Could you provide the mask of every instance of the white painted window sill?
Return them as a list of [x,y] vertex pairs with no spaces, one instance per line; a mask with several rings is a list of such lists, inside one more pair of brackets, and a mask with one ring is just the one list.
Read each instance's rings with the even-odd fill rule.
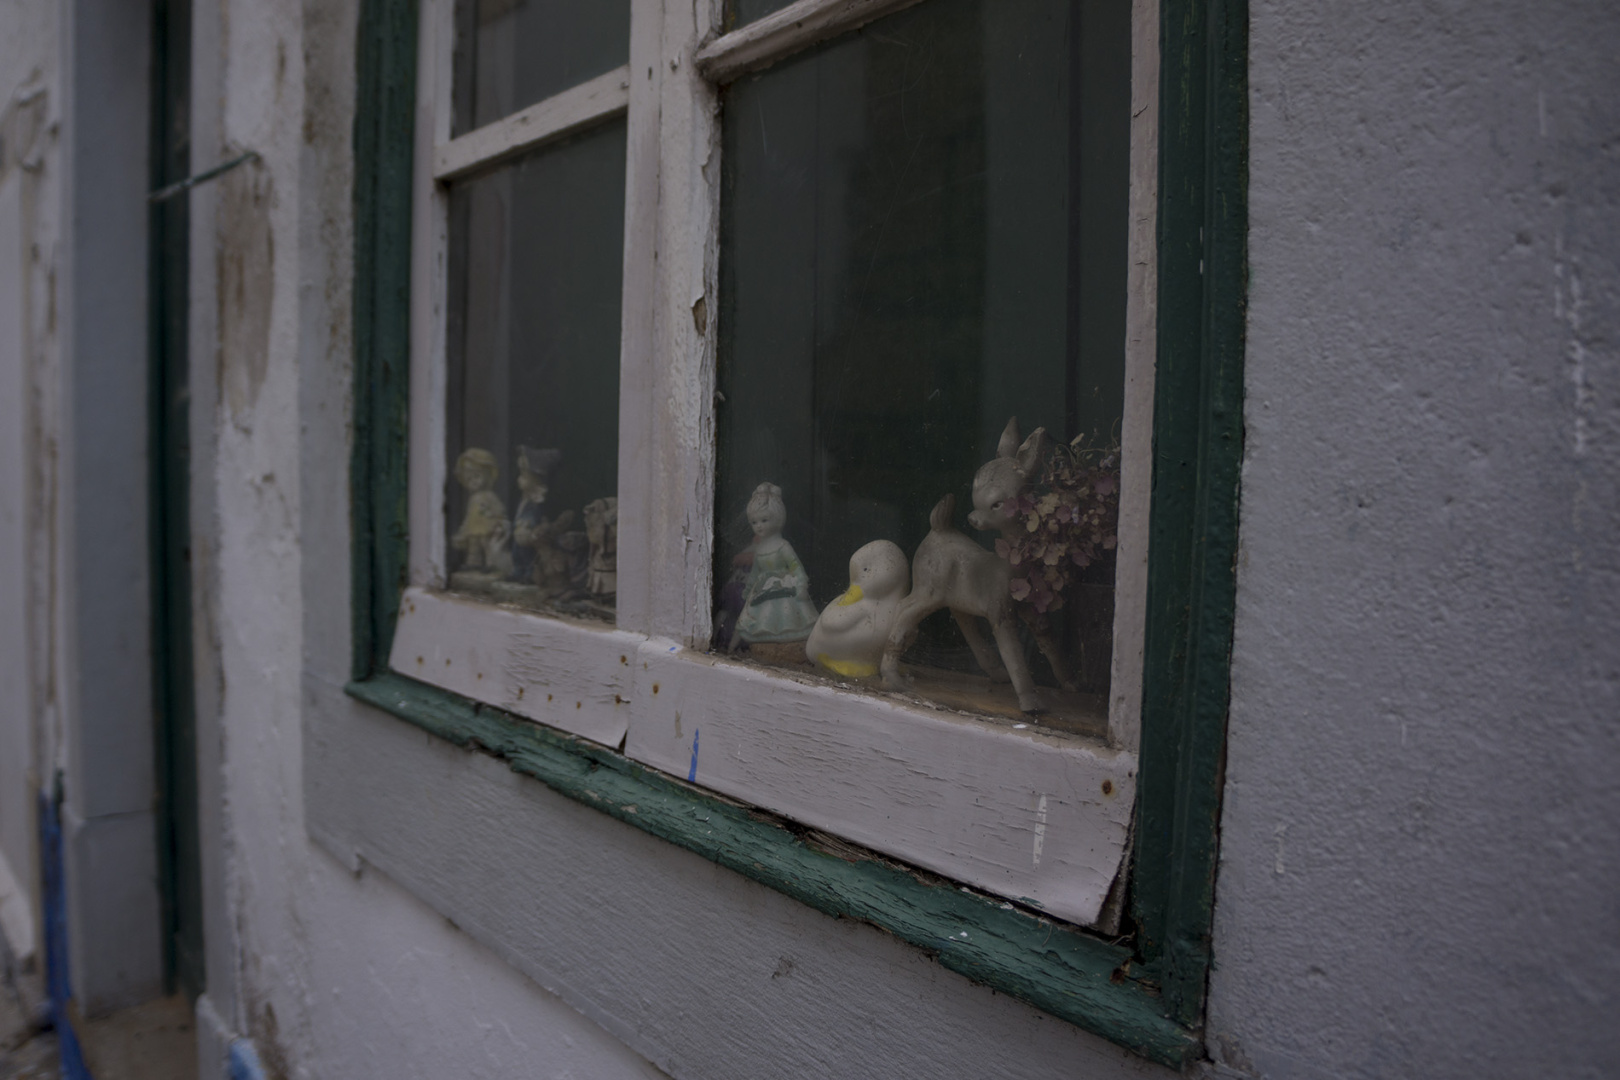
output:
[[633,760],[991,893],[1014,899],[1080,925],[1095,923],[1124,858],[1135,794],[1136,756],[1082,737],[1025,729],[773,671],[694,651],[667,639],[569,622],[413,586],[403,598],[389,664],[396,672],[622,751]]

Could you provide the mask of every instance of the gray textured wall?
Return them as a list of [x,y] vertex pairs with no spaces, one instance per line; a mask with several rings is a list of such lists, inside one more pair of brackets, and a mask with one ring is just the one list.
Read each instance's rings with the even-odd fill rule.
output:
[[1215,1049],[1233,1067],[1269,1077],[1613,1076],[1620,1067],[1620,753],[1620,368],[1615,337],[1620,329],[1620,4],[1356,4],[1265,1],[1252,7],[1251,297],[1240,589],[1211,1009]]
[[64,859],[73,990],[80,1007],[90,1016],[160,994],[164,967],[157,839],[148,528],[147,322],[148,110],[150,3],[125,0],[75,0],[61,6],[64,241],[57,283],[63,344],[61,478],[60,578],[50,585],[62,595],[63,663],[70,673],[57,688],[65,722]]

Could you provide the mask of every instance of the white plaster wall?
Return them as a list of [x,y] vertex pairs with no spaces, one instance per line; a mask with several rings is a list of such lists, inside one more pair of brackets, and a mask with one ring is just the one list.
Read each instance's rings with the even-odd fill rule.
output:
[[44,716],[52,697],[49,674],[52,589],[39,579],[55,536],[43,513],[44,481],[55,458],[48,447],[55,434],[54,395],[46,392],[55,372],[54,288],[58,158],[51,111],[57,104],[58,45],[54,7],[46,4],[0,5],[0,265],[0,928],[15,960],[29,966],[40,944],[36,796],[54,758],[57,731],[45,729]]
[[[208,561],[197,623],[219,716],[203,716],[205,818],[225,858],[208,903],[209,999],[229,1031],[250,1034],[273,1077],[541,1077],[640,1080],[658,1073],[593,1023],[503,963],[403,891],[375,874],[351,874],[309,840],[304,827],[300,724],[312,701],[338,697],[348,664],[348,520],[351,142],[356,3],[198,2],[198,71],[212,81],[200,146],[222,153],[255,148],[264,160],[231,173],[193,207],[212,236],[192,250],[213,253],[217,336],[193,353],[194,408],[210,413],[193,427],[211,441],[197,454],[208,470],[197,529]],[[221,1050],[214,1033],[203,1032],[208,1050]]]
[[1240,1072],[1275,1078],[1615,1076],[1620,1054],[1620,576],[1620,5],[1584,2],[1368,4],[1258,0],[1252,5],[1251,280],[1238,612],[1210,1012],[1215,1052]]

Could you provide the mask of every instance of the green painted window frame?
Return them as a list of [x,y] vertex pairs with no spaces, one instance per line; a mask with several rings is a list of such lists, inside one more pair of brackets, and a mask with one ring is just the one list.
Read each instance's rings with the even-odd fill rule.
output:
[[1161,0],[1157,346],[1145,673],[1137,807],[1126,937],[1108,940],[881,859],[828,852],[800,827],[717,798],[604,748],[390,672],[387,659],[407,573],[407,441],[411,211],[418,9],[416,0],[362,0],[358,45],[355,131],[354,438],[351,464],[353,655],[348,694],[460,746],[475,747],[559,792],[833,915],[867,921],[935,957],[941,965],[1167,1065],[1180,1067],[1203,1056],[1201,1030],[1208,973],[1234,607],[1247,263],[1247,0]]

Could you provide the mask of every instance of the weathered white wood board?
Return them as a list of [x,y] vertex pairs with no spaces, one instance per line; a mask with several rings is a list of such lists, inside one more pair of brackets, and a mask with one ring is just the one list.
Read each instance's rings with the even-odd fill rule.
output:
[[572,623],[413,587],[403,596],[389,663],[393,671],[611,747],[618,747],[625,737],[632,689],[632,661],[644,637],[620,631]]
[[655,599],[655,582],[662,582],[654,530],[668,525],[657,513],[658,498],[675,486],[668,471],[670,461],[659,423],[661,399],[656,391],[660,362],[669,352],[659,339],[655,300],[667,270],[661,265],[659,225],[662,199],[660,169],[662,84],[668,68],[662,59],[664,19],[661,0],[631,0],[630,72],[635,73],[628,91],[623,291],[622,295],[617,493],[619,502],[617,624],[624,628],[648,633],[656,615],[671,606],[660,597]]
[[1031,902],[1053,915],[1085,924],[1094,923],[1121,863],[1134,800],[1135,756],[1093,743],[907,705],[684,650],[670,640],[649,639],[636,667],[626,753],[636,760],[987,891]]
[[624,745],[627,755],[655,768],[990,892],[1031,903],[1056,916],[1087,924],[1095,921],[1124,856],[1134,795],[1135,756],[1084,740],[918,707],[690,651],[671,640],[572,623],[414,587],[405,593],[390,662],[395,671],[608,746]]
[[855,920],[830,918],[782,894],[562,795],[484,755],[467,753],[319,684],[305,719],[304,767],[308,829],[316,840],[355,873],[383,873],[672,1076],[718,1080],[801,1080],[808,1077],[920,1077],[1037,1080],[1082,1076],[1090,1080],[1175,1080],[1176,1075],[1010,997],[973,984],[890,935]]
[[445,506],[447,467],[446,433],[448,250],[448,201],[446,188],[433,178],[434,148],[449,142],[450,118],[449,102],[452,82],[454,29],[452,0],[423,0],[414,138],[411,267],[409,450],[409,579],[412,584],[442,587],[447,577]]
[[1154,390],[1156,365],[1156,340],[1159,17],[1156,5],[1139,1],[1133,5],[1132,35],[1128,293],[1126,359],[1115,589],[1115,613],[1109,713],[1109,744],[1133,750],[1139,747],[1145,640],[1149,522],[1151,504]]

